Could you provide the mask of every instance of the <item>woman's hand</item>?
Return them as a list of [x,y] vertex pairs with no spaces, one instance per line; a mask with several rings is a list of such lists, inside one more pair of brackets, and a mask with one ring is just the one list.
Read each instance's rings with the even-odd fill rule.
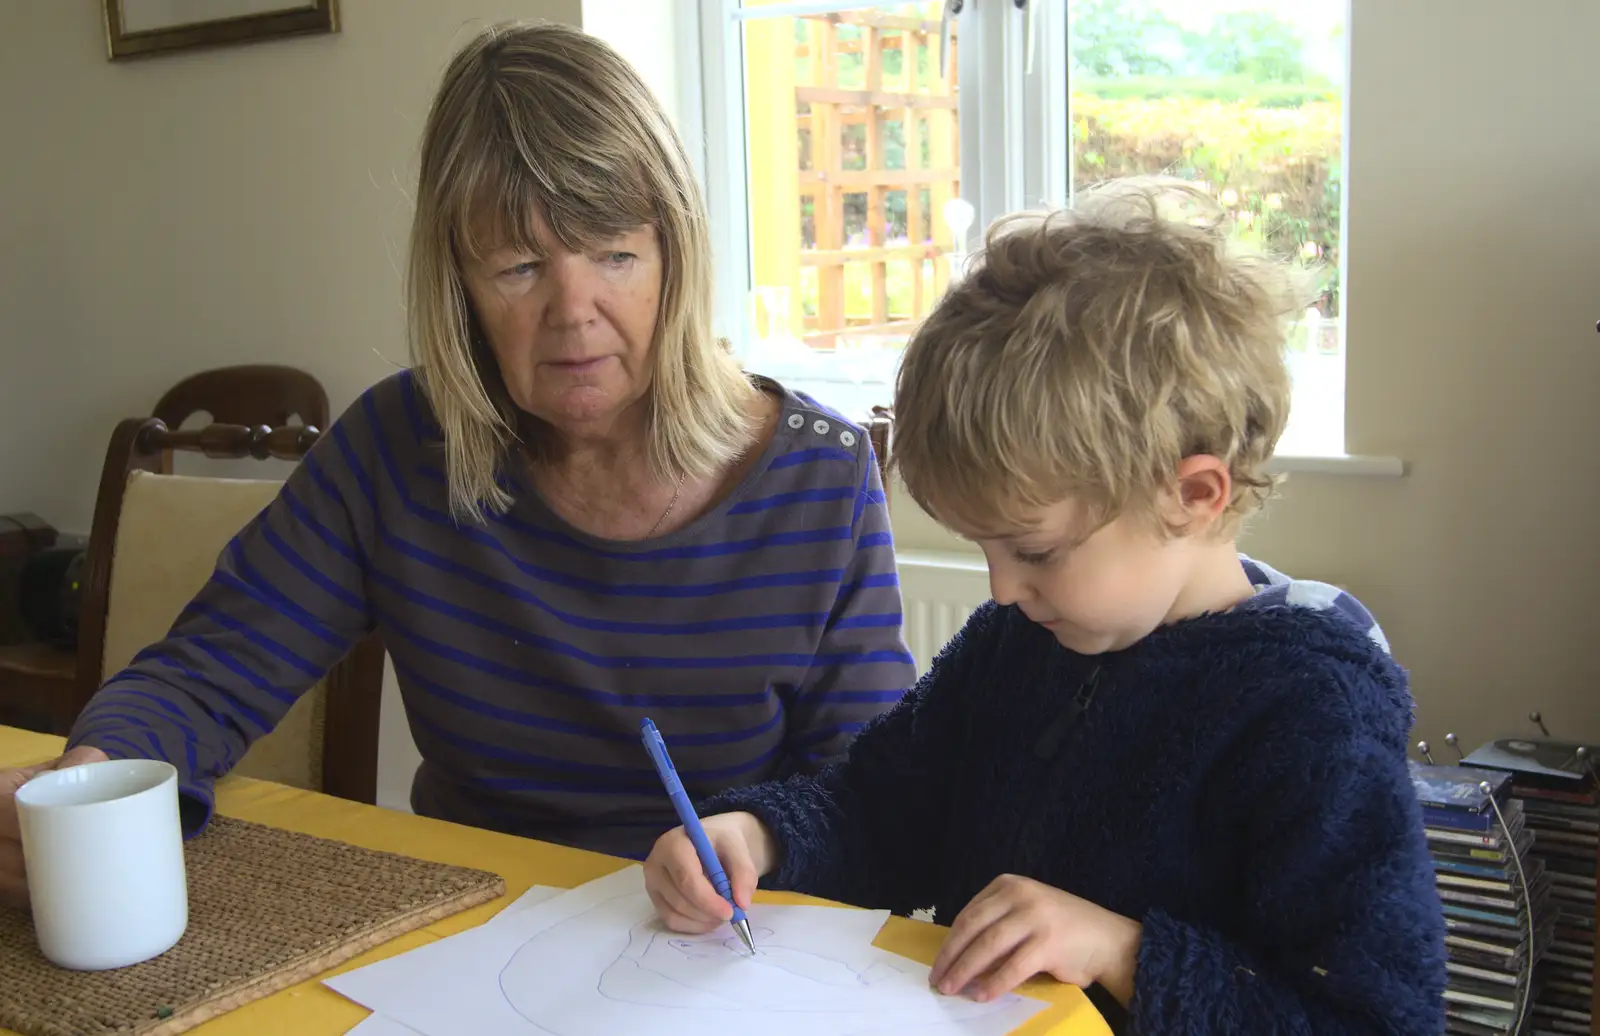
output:
[[0,901],[19,907],[26,907],[28,900],[19,823],[14,794],[30,779],[42,772],[107,760],[108,756],[101,749],[80,745],[54,760],[32,766],[0,771]]
[[[681,826],[659,837],[644,865],[645,887],[659,915],[668,927],[681,932],[699,934],[713,930],[732,918],[732,907],[716,890],[707,877],[691,840]],[[774,860],[773,838],[767,828],[751,813],[739,812],[711,816],[703,820],[703,828],[730,882],[733,895],[741,910],[749,907],[759,878],[772,868]]]
[[1098,983],[1126,1006],[1131,1000],[1142,926],[1134,921],[1055,888],[1027,878],[1003,874],[961,910],[931,970],[930,981],[940,992],[950,995],[966,991],[976,1000],[987,1001],[1010,991],[1036,973],[1047,972],[1059,981],[1083,987]]

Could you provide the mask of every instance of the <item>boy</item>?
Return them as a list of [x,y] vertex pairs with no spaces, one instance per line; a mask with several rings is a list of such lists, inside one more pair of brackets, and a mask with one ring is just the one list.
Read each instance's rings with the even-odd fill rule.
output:
[[[977,610],[915,689],[857,736],[846,761],[819,776],[730,790],[706,805],[706,828],[743,905],[761,876],[773,886],[902,913],[930,905],[952,930],[930,976],[939,991],[991,999],[1040,971],[1085,987],[1115,1028],[1138,1033],[1437,1033],[1443,1031],[1443,918],[1404,756],[1412,709],[1404,675],[1360,604],[1319,584],[1286,584],[1237,553],[1237,529],[1273,488],[1265,468],[1286,420],[1291,389],[1283,358],[1285,322],[1302,309],[1286,269],[1230,250],[1222,215],[1194,189],[1121,183],[1093,192],[1068,213],[1018,215],[996,225],[971,271],[951,289],[908,346],[897,386],[896,460],[908,491],[933,516],[984,549],[994,600]],[[647,887],[668,926],[701,932],[729,918],[680,828],[660,838],[646,865]]]

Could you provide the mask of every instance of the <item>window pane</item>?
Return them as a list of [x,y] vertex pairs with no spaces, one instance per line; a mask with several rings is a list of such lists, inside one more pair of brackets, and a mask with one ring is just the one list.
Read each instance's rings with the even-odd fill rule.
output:
[[744,350],[747,367],[776,377],[855,417],[889,402],[895,363],[911,330],[948,283],[953,236],[943,212],[960,191],[956,62],[959,34],[954,32],[945,75],[940,74],[940,6],[936,0],[813,15],[761,17],[760,8],[782,0],[744,0],[742,77],[748,136],[747,181],[751,248],[750,341]]
[[1171,174],[1201,183],[1230,211],[1234,235],[1278,255],[1306,262],[1314,270],[1320,295],[1290,339],[1289,357],[1296,384],[1292,424],[1280,452],[1337,452],[1343,449],[1344,348],[1340,275],[1342,134],[1345,73],[1345,3],[1341,0],[1068,0],[1069,107],[1072,124],[1072,185],[1075,190],[1108,178],[1137,174]]

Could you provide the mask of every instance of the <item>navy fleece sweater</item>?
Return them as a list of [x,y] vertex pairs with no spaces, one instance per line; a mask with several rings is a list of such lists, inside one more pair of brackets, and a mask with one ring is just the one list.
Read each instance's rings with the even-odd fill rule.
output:
[[1443,1031],[1444,923],[1404,757],[1412,707],[1403,673],[1373,638],[1341,615],[1259,598],[1233,610],[1165,627],[1124,651],[1089,658],[1069,651],[1012,607],[980,607],[913,692],[858,734],[845,760],[820,774],[732,790],[707,803],[706,812],[752,811],[772,829],[781,848],[781,866],[763,884],[903,913],[930,906],[945,925],[995,877],[1009,872],[1037,879],[1144,924],[1132,1003],[1126,1014],[1098,988],[1090,993],[1117,1029],[1143,1034],[1435,1034]]

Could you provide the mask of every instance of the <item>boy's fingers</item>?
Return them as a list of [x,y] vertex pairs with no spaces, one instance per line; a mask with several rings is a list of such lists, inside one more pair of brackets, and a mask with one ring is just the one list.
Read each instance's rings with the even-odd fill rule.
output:
[[741,909],[749,909],[758,880],[753,862],[742,845],[737,849],[726,853],[723,860],[724,866],[729,879],[734,899]]
[[997,962],[1010,954],[1028,938],[1027,926],[1015,922],[1008,916],[989,926],[976,936],[950,964],[947,970],[937,983],[939,990],[947,995],[953,995],[962,991],[979,976],[991,970]]
[[980,1001],[987,1001],[1008,993],[1039,972],[1037,940],[1031,938],[1026,940],[992,969],[990,974],[979,982],[973,992],[973,998]]
[[672,900],[668,885],[648,890],[653,905],[665,925],[671,930],[693,934],[701,934],[716,926],[695,919],[685,913],[679,904]]
[[652,891],[652,896],[658,900],[658,909],[664,906],[663,915],[665,920],[669,914],[677,921],[670,926],[683,930],[699,931],[706,928],[715,926],[718,922],[714,919],[705,917],[702,912],[694,908],[685,898],[680,889],[670,882],[663,882]]
[[944,984],[944,974],[950,966],[980,934],[1009,913],[1011,904],[1002,897],[988,894],[987,890],[967,905],[957,917],[945,942],[937,955],[929,976],[931,983],[942,988]]
[[670,876],[659,866],[647,872],[646,889],[658,914],[669,927],[675,930],[686,930],[699,924],[687,910],[681,894],[673,885]]
[[690,916],[709,921],[723,921],[732,917],[732,908],[717,892],[705,875],[699,859],[685,837],[682,850],[671,854],[663,861],[672,885],[685,905]]

